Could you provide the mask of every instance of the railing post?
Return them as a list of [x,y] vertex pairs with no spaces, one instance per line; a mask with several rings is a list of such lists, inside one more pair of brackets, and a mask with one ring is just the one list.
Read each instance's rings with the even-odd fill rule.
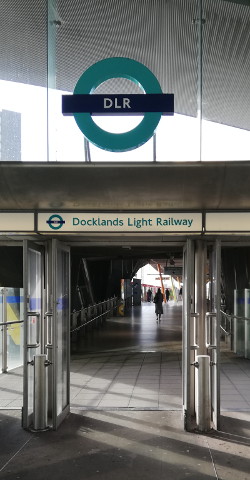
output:
[[199,355],[196,357],[197,363],[197,370],[196,374],[197,384],[197,392],[196,415],[196,419],[199,432],[208,432],[211,428],[211,399],[210,376],[210,357],[207,355]]
[[[82,327],[85,329],[89,324],[91,329],[94,326],[98,327],[108,318],[115,315],[115,311],[117,307],[117,298],[113,297],[103,301],[96,304],[91,305],[78,311],[74,311],[71,315],[71,332],[73,335],[76,330],[79,335]],[[31,313],[34,314],[34,312]]]
[[[84,332],[85,334],[86,326],[85,324],[86,324],[87,315],[86,308],[83,308],[81,311],[81,321],[80,323],[85,325],[83,328],[84,328]],[[79,337],[80,335],[80,329],[78,331],[79,333]]]
[[95,323],[95,327],[98,328],[99,326],[99,319],[97,318],[98,316],[98,311],[97,304],[95,304],[93,310],[94,310],[93,313],[95,319],[96,317]]
[[[77,328],[79,321],[78,323],[79,312],[77,311],[73,311],[73,313],[71,315],[72,320],[71,323],[71,327],[73,330]],[[72,341],[77,341],[77,329],[75,334],[74,332],[74,335],[72,339]]]
[[101,315],[100,320],[101,326],[103,323],[103,310],[104,312],[103,302],[100,302],[100,315]]
[[102,304],[100,301],[98,304],[98,308],[97,310],[99,318],[99,325],[102,326],[102,315],[101,317],[102,311]]
[[35,431],[43,431],[48,429],[48,401],[47,378],[47,374],[46,363],[51,363],[46,360],[46,354],[34,355],[34,416],[33,425]]
[[[91,308],[90,304],[87,308],[87,321],[89,322],[91,318]],[[92,328],[91,324],[90,323],[90,328]]]

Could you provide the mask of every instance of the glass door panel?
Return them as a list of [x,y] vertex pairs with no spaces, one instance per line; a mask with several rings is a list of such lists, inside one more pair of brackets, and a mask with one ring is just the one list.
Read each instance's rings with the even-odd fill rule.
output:
[[13,322],[19,322],[23,320],[23,289],[7,287],[7,291],[6,302],[7,322],[11,322],[7,330],[8,359],[8,370],[15,368],[23,364],[23,323],[19,323],[15,324]]
[[69,247],[61,243],[56,240],[52,240],[52,293],[53,315],[53,355],[52,353],[53,363],[52,365],[53,369],[53,407],[52,416],[53,428],[56,430],[69,411],[69,389],[70,375],[69,371],[70,353],[70,252]]
[[[4,352],[3,339],[3,325],[0,329],[0,363],[1,373],[3,370],[3,356]],[[4,321],[4,289],[2,288],[0,288],[0,323],[3,323]]]
[[245,289],[245,313],[244,315],[246,319],[244,320],[245,324],[245,358],[246,358],[250,359],[250,320],[246,320],[250,318],[250,289]]
[[243,317],[241,318],[234,318],[234,349],[235,353],[240,356],[244,356],[245,350],[245,322],[243,318],[245,317],[245,289],[239,290],[234,290],[234,315],[238,317]]
[[210,324],[210,335],[208,349],[208,354],[210,354],[211,364],[211,401],[212,419],[215,430],[219,429],[220,417],[220,321],[221,313],[220,315],[221,303],[221,243],[218,239],[212,246],[211,252],[210,263],[211,297],[210,311],[211,313],[209,320]]
[[24,318],[24,377],[23,400],[23,428],[29,428],[33,422],[34,384],[34,368],[33,364],[34,356],[41,353],[41,325],[42,313],[43,277],[43,248],[24,239],[23,247],[24,255],[24,290],[23,294],[24,300],[23,304]]
[[185,430],[191,430],[192,426],[192,418],[194,415],[194,407],[195,393],[194,389],[195,381],[195,368],[190,364],[194,363],[195,349],[194,351],[195,343],[195,324],[194,301],[194,245],[192,240],[188,239],[184,248],[183,257],[183,406],[184,426]]

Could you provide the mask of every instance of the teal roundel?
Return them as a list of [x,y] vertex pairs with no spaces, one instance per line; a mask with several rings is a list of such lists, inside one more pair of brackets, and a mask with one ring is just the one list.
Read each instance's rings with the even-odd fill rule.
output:
[[[150,70],[142,64],[132,59],[119,57],[113,57],[98,62],[90,67],[82,74],[75,87],[74,94],[91,94],[101,84],[111,78],[126,78],[132,81],[141,87],[146,94],[161,94],[162,92],[159,82]],[[142,145],[151,138],[160,120],[161,116],[161,112],[146,112],[141,122],[133,129],[127,132],[117,134],[105,131],[97,125],[93,120],[90,113],[74,113],[75,120],[78,126],[86,138],[92,143],[98,147],[110,151],[117,152],[128,151],[136,148]]]

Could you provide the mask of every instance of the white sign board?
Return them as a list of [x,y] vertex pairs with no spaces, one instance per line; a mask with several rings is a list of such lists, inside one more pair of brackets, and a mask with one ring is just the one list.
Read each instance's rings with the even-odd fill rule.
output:
[[0,232],[34,232],[34,213],[25,213],[9,212],[0,213]]
[[225,212],[217,212],[215,213],[206,213],[206,232],[230,233],[250,232],[250,212],[231,212],[233,213]]
[[172,233],[186,233],[195,232],[200,233],[202,229],[202,213],[168,213],[88,213],[81,213],[77,212],[71,213],[66,213],[62,212],[58,213],[38,213],[38,232],[62,233],[65,232],[71,233],[98,232],[106,232],[111,233],[120,232],[133,233],[137,232]]

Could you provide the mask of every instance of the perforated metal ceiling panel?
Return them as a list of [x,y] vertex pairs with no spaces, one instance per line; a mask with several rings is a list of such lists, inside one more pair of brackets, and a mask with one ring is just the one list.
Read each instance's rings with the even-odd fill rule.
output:
[[[58,4],[58,12],[62,22],[62,27],[58,33],[58,88],[66,88],[72,91],[77,80],[84,70],[97,61],[107,57],[118,56],[129,57],[141,62],[149,68],[157,77],[164,92],[174,92],[176,100],[176,111],[195,116],[197,112],[197,26],[193,24],[193,20],[196,15],[196,8],[197,2],[193,0],[141,0],[137,1],[125,0],[121,1],[109,0],[93,2],[89,1],[81,2],[75,0],[71,3],[77,8],[77,13],[68,10],[67,3],[61,0]],[[128,86],[126,81],[118,81],[114,79],[100,88],[99,92],[111,91],[115,93],[124,91],[127,86],[131,93],[134,92],[133,83]]]
[[34,85],[46,86],[47,82],[47,0],[41,0],[34,1],[30,0],[1,0],[0,7],[0,79]]
[[205,24],[203,30],[203,108],[203,114],[204,118],[225,124],[234,126],[245,129],[250,129],[250,13],[250,6],[236,4],[224,1],[208,0],[204,0],[204,14]]
[[[175,96],[175,110],[180,114],[197,116],[198,72],[198,32],[199,26],[197,22],[199,1],[193,0],[58,0],[55,4],[50,30],[56,39],[55,49],[56,55],[56,85],[58,89],[72,91],[78,79],[84,70],[97,61],[112,56],[126,56],[142,62],[151,69],[159,80],[164,92],[173,92]],[[202,85],[203,117],[209,120],[250,130],[250,91],[249,87],[250,67],[250,9],[249,2],[232,2],[221,0],[203,0],[203,34]],[[0,31],[1,65],[0,78],[17,82],[46,86],[47,78],[47,0],[2,0],[0,4],[1,27]],[[117,79],[104,83],[98,92],[137,92],[136,87],[132,82]]]

